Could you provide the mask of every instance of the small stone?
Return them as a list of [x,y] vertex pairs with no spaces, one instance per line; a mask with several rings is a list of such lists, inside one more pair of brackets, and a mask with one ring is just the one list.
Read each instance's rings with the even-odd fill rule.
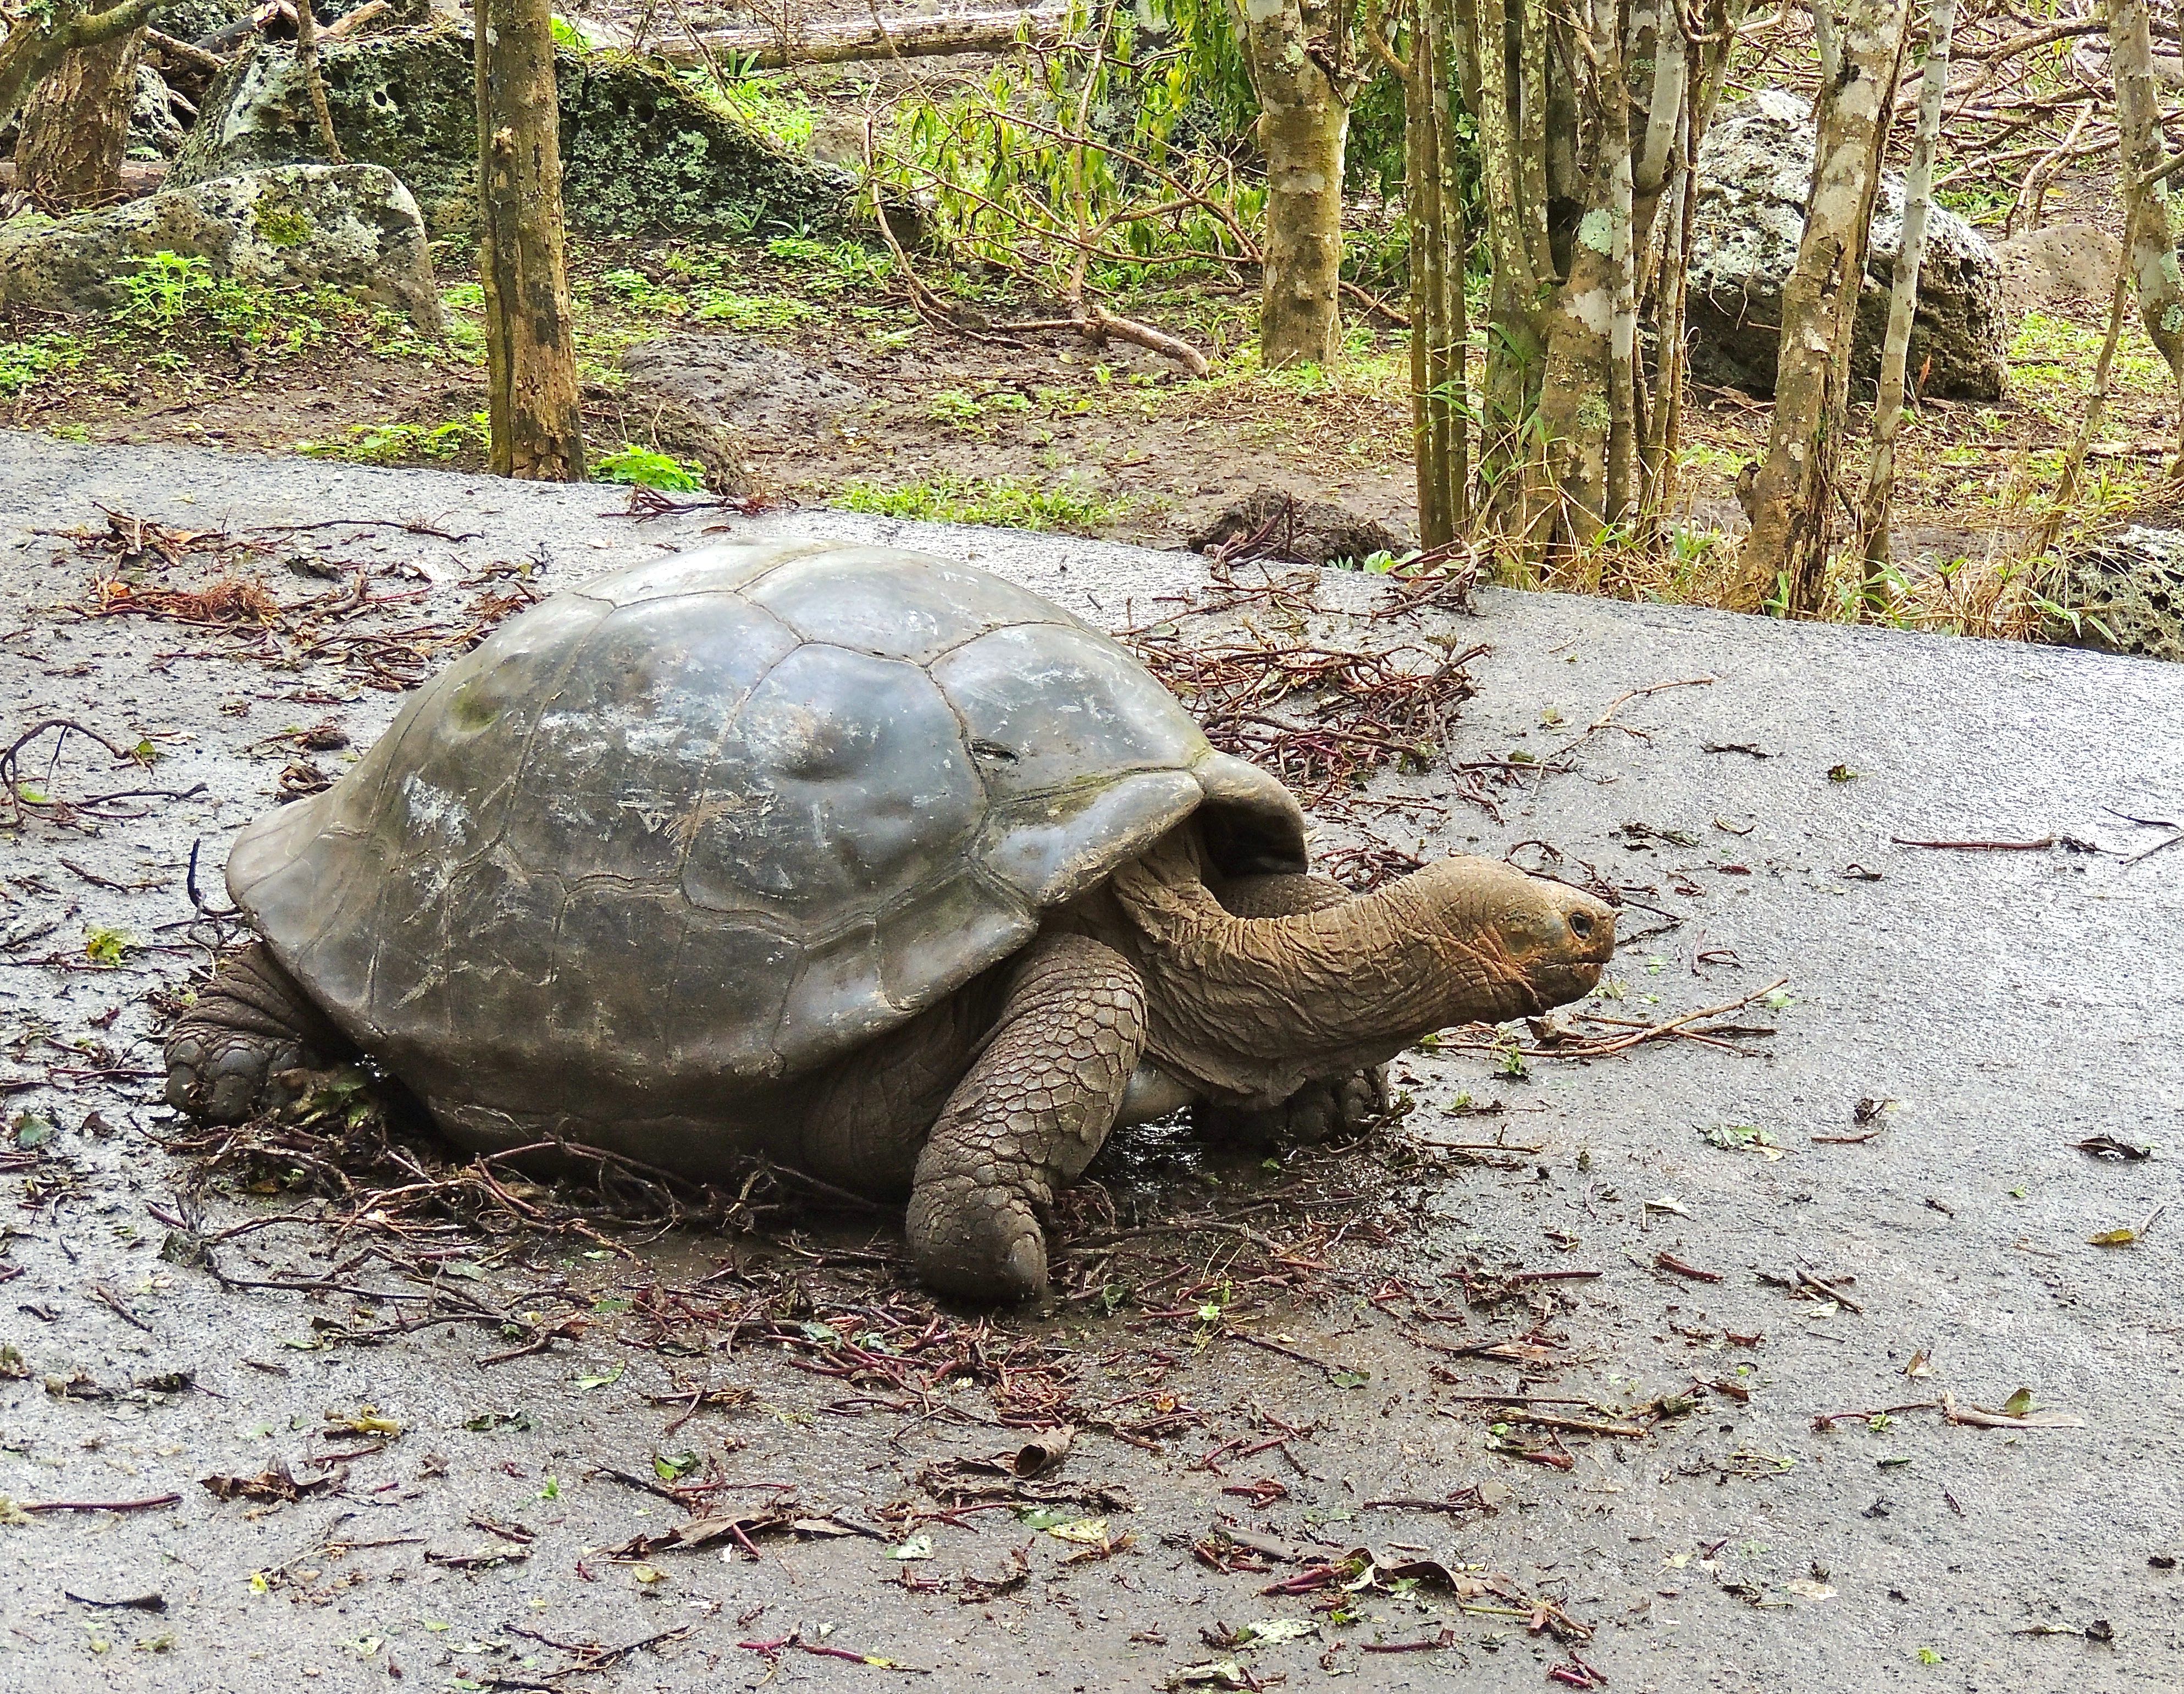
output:
[[1330,560],[1361,561],[1376,554],[1401,554],[1410,543],[1389,527],[1334,502],[1301,499],[1279,488],[1265,486],[1225,506],[1188,536],[1185,544],[1191,551],[1240,559],[1272,560],[1324,567]]

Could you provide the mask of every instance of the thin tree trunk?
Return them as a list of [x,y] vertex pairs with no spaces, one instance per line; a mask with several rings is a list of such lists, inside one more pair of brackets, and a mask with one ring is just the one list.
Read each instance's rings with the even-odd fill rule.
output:
[[25,7],[0,40],[0,126],[16,116],[32,90],[67,53],[91,48],[138,29],[158,12],[164,0],[124,0],[102,12],[86,12],[79,0],[47,0],[46,4]]
[[1630,104],[1616,0],[1593,0],[1587,57],[1593,71],[1591,91],[1598,141],[1581,187],[1583,209],[1572,239],[1568,272],[1547,314],[1547,352],[1540,406],[1549,463],[1571,524],[1568,539],[1589,543],[1599,530],[1624,523],[1635,503],[1635,300],[1631,281],[1632,167]]
[[2029,555],[2036,566],[2048,558],[2080,491],[2084,463],[2103,426],[2109,390],[2112,368],[2131,287],[2132,266],[2127,244],[2121,254],[2113,286],[2107,328],[2078,432],[2067,454],[2055,488],[2053,502],[2041,527]]
[[1268,369],[1335,364],[1342,347],[1339,305],[1343,181],[1348,117],[1347,103],[1323,64],[1324,48],[1313,36],[1314,25],[1339,31],[1341,21],[1300,0],[1243,0],[1239,11],[1243,54],[1262,108],[1256,133],[1267,163],[1268,202],[1261,336],[1262,364]]
[[1544,306],[1555,280],[1544,209],[1532,196],[1545,193],[1545,161],[1527,162],[1523,103],[1529,98],[1529,80],[1513,74],[1510,43],[1521,31],[1509,8],[1525,3],[1519,0],[1457,0],[1461,42],[1470,47],[1473,63],[1458,68],[1467,86],[1475,83],[1479,164],[1491,269],[1489,334],[1481,392],[1482,421],[1479,457],[1483,505],[1504,536],[1529,538],[1537,510],[1532,482],[1532,427],[1540,407],[1546,345]]
[[310,0],[294,0],[293,8],[297,23],[297,59],[306,83],[322,146],[330,162],[342,164],[345,160],[333,123],[326,84],[317,54],[316,23]]
[[136,88],[136,66],[144,33],[139,27],[97,44],[65,52],[31,92],[23,109],[21,132],[15,153],[19,183],[39,210],[53,216],[111,203],[125,198],[120,178]]
[[1812,30],[1816,53],[1819,61],[1821,86],[1825,88],[1835,81],[1840,71],[1840,50],[1834,0],[1811,0]]
[[1942,103],[1947,86],[1956,0],[1932,0],[1918,125],[1905,181],[1905,202],[1900,249],[1893,280],[1891,314],[1883,344],[1879,387],[1875,403],[1873,452],[1862,513],[1864,602],[1869,610],[1879,610],[1886,605],[1886,568],[1891,561],[1890,511],[1895,475],[1894,445],[1904,409],[1908,346],[1918,300]]
[[488,362],[491,460],[496,474],[531,480],[581,481],[586,477],[566,263],[554,47],[549,0],[477,0],[476,31],[481,203],[480,259]]
[[1455,171],[1448,84],[1452,70],[1447,0],[1418,0],[1408,36],[1409,59],[1398,58],[1384,42],[1384,21],[1374,0],[1366,0],[1364,20],[1368,44],[1400,79],[1405,89],[1407,209],[1411,239],[1411,367],[1417,500],[1421,546],[1427,550],[1444,549],[1454,543],[1465,511],[1468,476],[1466,406],[1464,273],[1467,261],[1464,220]]
[[1770,599],[1781,583],[1786,612],[1806,616],[1818,611],[1823,596],[1849,344],[1862,279],[1885,131],[1879,119],[1891,109],[1905,36],[1907,0],[1847,0],[1835,33],[1840,66],[1836,80],[1823,84],[1816,114],[1815,164],[1798,259],[1784,290],[1774,415],[1769,450],[1756,475],[1751,529],[1744,543],[1741,575],[1744,594],[1755,605]]
[[2180,390],[2179,428],[2180,455],[2184,455],[2184,273],[2181,273],[2171,216],[2170,182],[2156,179],[2164,163],[2159,87],[2155,86],[2149,20],[2144,0],[2108,0],[2107,23],[2115,89],[2120,172],[2127,228],[2126,242],[2137,290],[2140,315],[2148,335],[2169,365]]
[[1468,366],[1469,340],[1468,286],[1471,250],[1471,229],[1462,185],[1465,149],[1456,124],[1458,101],[1471,109],[1461,86],[1457,20],[1448,0],[1433,0],[1428,36],[1436,68],[1434,96],[1440,205],[1446,225],[1443,244],[1443,378],[1437,390],[1448,459],[1447,499],[1453,536],[1471,515],[1470,398]]

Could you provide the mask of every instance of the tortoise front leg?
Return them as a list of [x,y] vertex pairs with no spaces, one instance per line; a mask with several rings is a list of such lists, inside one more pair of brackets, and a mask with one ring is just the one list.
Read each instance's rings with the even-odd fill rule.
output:
[[1056,1188],[1077,1178],[1096,1153],[1115,1120],[1145,1041],[1145,995],[1136,974],[1122,956],[1088,937],[1055,934],[1036,941],[1027,952],[983,1050],[948,1100],[920,1155],[906,1223],[907,1244],[921,1279],[938,1290],[983,1301],[1019,1301],[1041,1295],[1047,1287],[1047,1252],[1039,1218]]
[[292,1094],[278,1080],[285,1073],[301,1068],[322,1068],[351,1047],[261,942],[252,944],[220,962],[212,982],[178,1023],[166,1042],[166,1102],[203,1123],[234,1123],[287,1103]]

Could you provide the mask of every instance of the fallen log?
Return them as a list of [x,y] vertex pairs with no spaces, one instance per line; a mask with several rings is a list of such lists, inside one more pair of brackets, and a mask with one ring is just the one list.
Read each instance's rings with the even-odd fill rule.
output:
[[763,27],[705,33],[675,42],[648,44],[643,52],[682,68],[712,63],[758,70],[883,59],[1003,52],[1023,36],[1039,43],[1060,39],[1068,14],[1066,7],[1043,6],[994,12],[924,17],[883,26],[875,20],[850,20],[800,26],[793,32]]

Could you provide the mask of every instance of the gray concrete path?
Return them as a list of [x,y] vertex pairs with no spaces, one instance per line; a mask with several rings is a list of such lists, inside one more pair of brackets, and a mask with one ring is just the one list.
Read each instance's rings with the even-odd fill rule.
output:
[[[816,1688],[1151,1688],[1194,1664],[1305,1687],[1353,1674],[1360,1689],[1553,1687],[1571,1659],[1524,1619],[1457,1610],[1430,1587],[1370,1590],[1311,1638],[1239,1652],[1205,1645],[1201,1630],[1316,1616],[1189,1546],[1225,1510],[1270,1534],[1332,1546],[1425,1548],[1554,1598],[1596,1632],[1576,1652],[1620,1691],[2184,1689],[2184,845],[2136,862],[2171,831],[2128,819],[2184,819],[2184,669],[2074,652],[1489,592],[1478,616],[1382,620],[1384,583],[1331,575],[1308,626],[1323,639],[1489,644],[1451,759],[1545,761],[1627,699],[1564,763],[1494,789],[1500,815],[1451,799],[1446,771],[1378,778],[1371,793],[1446,805],[1381,833],[1400,846],[1500,853],[1543,841],[1636,899],[1618,1003],[1595,1009],[1653,1020],[1790,978],[1758,1056],[1661,1040],[1587,1064],[1534,1058],[1527,1080],[1465,1050],[1412,1055],[1403,1065],[1423,1140],[1491,1140],[1497,1119],[1444,1114],[1460,1095],[1504,1101],[1513,1168],[1441,1168],[1418,1198],[1429,1228],[1384,1269],[1418,1289],[1455,1288],[1468,1263],[1599,1269],[1557,1286],[1542,1326],[1566,1362],[1527,1391],[1603,1405],[1689,1390],[1695,1378],[1727,1389],[1641,1441],[1571,1435],[1567,1473],[1491,1452],[1466,1394],[1512,1391],[1515,1375],[1440,1362],[1354,1292],[1284,1317],[1297,1353],[1359,1362],[1371,1382],[1352,1391],[1264,1350],[1069,1315],[1009,1322],[1106,1358],[1127,1383],[1132,1350],[1167,1349],[1166,1390],[1206,1407],[1251,1402],[1322,1424],[1297,1472],[1190,1463],[1222,1435],[1178,1437],[1156,1453],[1086,1435],[1071,1464],[1127,1487],[1131,1551],[1065,1568],[1073,1547],[988,1518],[930,1526],[937,1557],[920,1570],[993,1572],[1030,1541],[1034,1580],[981,1605],[897,1580],[904,1563],[863,1537],[769,1544],[760,1561],[663,1556],[655,1582],[586,1553],[677,1515],[597,1468],[644,1468],[674,1408],[650,1404],[679,1362],[620,1346],[604,1325],[554,1352],[482,1368],[475,1333],[437,1329],[370,1349],[312,1345],[313,1320],[339,1314],[295,1293],[224,1293],[201,1273],[160,1261],[182,1171],[157,1106],[155,1015],[144,996],[203,961],[180,883],[192,839],[215,867],[231,830],[273,801],[265,737],[326,716],[367,742],[399,703],[330,665],[211,657],[233,637],[129,616],[77,618],[95,563],[59,532],[105,524],[100,508],[266,543],[260,567],[284,600],[361,568],[375,595],[414,593],[370,626],[458,618],[491,566],[526,563],[546,589],[717,532],[839,534],[967,558],[1112,627],[1145,623],[1206,586],[1201,561],[1050,537],[907,525],[825,512],[747,521],[713,510],[636,522],[619,492],[155,449],[117,452],[0,434],[0,745],[48,715],[163,755],[150,777],[117,774],[77,738],[49,770],[49,738],[21,778],[42,794],[78,799],[123,786],[158,787],[148,816],[74,829],[49,818],[0,831],[0,1102],[39,1149],[0,1137],[0,1492],[19,1503],[153,1498],[179,1503],[131,1513],[45,1511],[0,1530],[0,1690],[658,1689],[757,1686],[765,1657],[736,1644],[806,1635],[929,1670],[928,1677],[791,1651],[774,1680]],[[680,1439],[742,1442],[738,1472],[862,1522],[933,1454],[990,1451],[992,1431],[923,1423],[889,1432],[813,1414],[838,1386],[752,1350],[712,1361],[760,1410],[694,1424]],[[214,1500],[198,1479],[299,1454],[328,1414],[370,1402],[406,1432],[356,1461],[345,1491],[277,1507]],[[1815,1429],[1816,1417],[1936,1401],[1999,1409],[2020,1388],[2057,1427],[1979,1429],[1914,1409]],[[1509,1491],[1491,1517],[1367,1511],[1361,1502],[1486,1482]],[[423,1555],[495,1539],[473,1517],[521,1520],[538,1538],[510,1564],[465,1569]],[[688,1627],[601,1670],[519,1631],[613,1645]],[[1769,1279],[1853,1278],[1855,1307],[1794,1297]],[[1290,1497],[1251,1513],[1220,1488],[1270,1471]],[[167,950],[131,952],[116,972],[87,963],[98,929]],[[644,1249],[661,1273],[704,1273],[708,1243]],[[2155,1156],[2105,1161],[2075,1145],[2107,1134]],[[198,1388],[163,1395],[127,1385],[181,1368]],[[2024,850],[1941,849],[1898,840],[2056,844]],[[2143,1241],[2093,1245],[2165,1205]],[[221,1201],[225,1224],[286,1203]],[[161,1612],[82,1603],[158,1594]]]

